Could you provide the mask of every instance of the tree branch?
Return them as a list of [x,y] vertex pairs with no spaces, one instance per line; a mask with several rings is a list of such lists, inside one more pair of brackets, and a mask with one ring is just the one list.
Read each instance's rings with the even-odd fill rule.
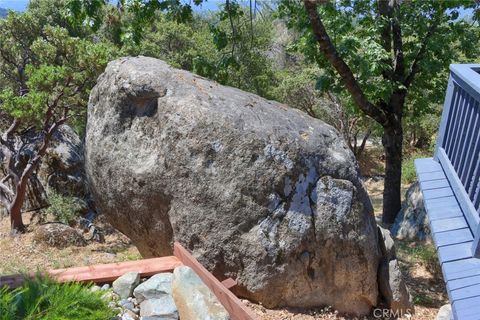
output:
[[0,136],[0,143],[7,146],[9,138],[10,138],[11,134],[12,134],[17,130],[20,125],[20,121],[18,119],[14,119],[12,123],[8,129],[4,132],[2,136]]
[[[380,0],[381,1],[377,1],[377,6],[379,17],[388,20],[385,24],[381,31],[382,46],[386,52],[390,54],[392,49],[392,33],[391,18],[392,14],[391,10],[391,6],[389,6],[389,2]],[[391,72],[388,70],[384,70],[382,73],[384,79],[391,80]],[[393,69],[393,65],[391,55],[389,58],[385,59],[385,63],[389,65]]]
[[387,123],[387,118],[383,111],[375,106],[368,100],[360,87],[351,70],[345,62],[339,55],[326,31],[324,26],[317,12],[317,5],[315,0],[304,0],[304,5],[309,17],[310,22],[320,50],[332,65],[341,77],[357,106],[366,114],[381,124]]
[[439,23],[439,18],[433,20],[429,28],[427,33],[423,39],[421,46],[415,57],[411,66],[410,71],[408,75],[403,83],[406,88],[409,88],[415,78],[415,77],[420,70],[420,63],[424,57],[429,41],[432,36],[436,31]]
[[392,37],[393,41],[394,61],[394,74],[395,80],[399,81],[403,81],[405,76],[405,65],[404,60],[403,47],[402,32],[400,23],[398,20],[398,14],[399,4],[397,1],[393,1],[393,7],[392,9],[393,13],[392,20]]
[[14,195],[13,191],[6,185],[2,182],[0,182],[0,190],[7,195],[11,197],[15,196]]

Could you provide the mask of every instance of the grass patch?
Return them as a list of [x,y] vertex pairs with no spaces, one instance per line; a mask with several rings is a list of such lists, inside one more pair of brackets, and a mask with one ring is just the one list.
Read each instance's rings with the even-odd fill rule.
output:
[[129,252],[128,250],[118,254],[120,262],[121,261],[134,261],[143,259],[143,257],[137,252]]
[[411,153],[411,154],[405,157],[402,163],[402,183],[405,184],[411,184],[415,182],[417,178],[416,173],[414,162],[416,160],[414,159],[431,157],[433,153],[423,151],[419,151],[417,152]]
[[115,311],[108,307],[108,302],[101,297],[104,292],[92,292],[85,286],[75,283],[61,284],[49,279],[36,277],[35,279],[27,279],[22,287],[12,290],[5,288],[0,289],[0,320],[34,320],[38,319],[47,320],[71,320],[75,319],[94,320],[108,320],[115,316]]
[[404,260],[405,259],[409,260],[412,262],[417,262],[423,264],[426,268],[432,272],[432,274],[441,275],[441,270],[438,259],[436,251],[432,244],[422,243],[410,242],[405,242],[399,241],[396,245],[398,246],[398,250]]

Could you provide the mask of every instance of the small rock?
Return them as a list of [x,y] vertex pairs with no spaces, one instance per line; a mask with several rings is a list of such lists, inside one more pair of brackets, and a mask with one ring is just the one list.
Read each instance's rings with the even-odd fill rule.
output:
[[97,285],[93,285],[90,289],[91,292],[96,292],[102,289],[98,286]]
[[406,315],[407,314],[414,314],[414,307],[411,296],[407,288],[396,259],[388,261],[390,262],[381,264],[379,275],[379,287],[382,294],[387,303],[396,314]]
[[119,303],[120,306],[125,309],[133,311],[134,308],[135,310],[135,308],[134,304],[130,301],[126,299],[122,299]]
[[447,305],[444,305],[440,308],[438,313],[436,317],[436,320],[452,320],[453,318],[451,306],[450,304],[445,304]]
[[83,246],[88,245],[86,241],[80,233],[75,229],[67,225],[59,223],[53,223],[42,225],[35,230],[33,238],[35,242],[44,243],[50,246],[62,249],[71,246]]
[[383,246],[381,242],[380,245],[383,254],[385,258],[389,261],[396,258],[396,253],[394,240],[392,239],[391,232],[387,229],[384,228],[380,226],[377,226],[379,233],[379,237],[380,235],[383,239]]
[[110,289],[110,285],[108,284],[104,284],[101,288],[101,290],[106,290]]
[[133,293],[139,303],[145,300],[150,299],[157,299],[163,297],[161,296],[170,295],[172,291],[172,280],[173,276],[172,273],[161,273],[153,276],[149,279],[136,287]]
[[140,278],[140,274],[137,272],[128,272],[120,277],[116,280],[112,284],[114,292],[119,295],[121,299],[125,299],[132,295],[133,291],[138,284],[139,284]]
[[[178,320],[178,313],[177,308],[173,299],[170,295],[164,295],[163,297],[145,300],[140,304],[140,315],[142,319],[161,320]],[[199,319],[204,319],[200,317]]]
[[199,319],[210,320],[229,320],[230,316],[223,306],[216,297],[191,268],[184,266],[175,268],[173,276],[172,291],[175,303],[177,306],[179,315],[182,320],[195,320]]
[[102,296],[103,299],[109,301],[114,301],[118,300],[119,296],[115,293],[111,291],[106,291]]
[[137,320],[138,318],[138,316],[134,313],[129,310],[125,310],[127,311],[124,311],[121,317],[121,320]]

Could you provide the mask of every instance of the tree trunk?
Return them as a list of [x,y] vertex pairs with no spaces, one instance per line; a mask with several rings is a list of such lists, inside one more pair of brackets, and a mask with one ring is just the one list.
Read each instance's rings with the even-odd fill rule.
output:
[[10,216],[11,226],[11,232],[13,233],[17,232],[22,234],[25,230],[25,226],[23,222],[22,215],[21,211],[22,205],[15,205],[15,202],[8,210]]
[[402,164],[402,153],[403,133],[401,120],[384,129],[384,134],[382,139],[382,143],[384,147],[385,157],[385,174],[383,200],[383,209],[382,222],[388,225],[392,224],[401,208],[401,186]]
[[19,181],[15,191],[15,196],[9,208],[10,219],[11,223],[11,230],[13,233],[17,232],[21,233],[25,231],[25,225],[23,224],[22,213],[21,211],[26,197],[27,189],[27,185],[31,171],[32,164],[29,164],[25,170]]

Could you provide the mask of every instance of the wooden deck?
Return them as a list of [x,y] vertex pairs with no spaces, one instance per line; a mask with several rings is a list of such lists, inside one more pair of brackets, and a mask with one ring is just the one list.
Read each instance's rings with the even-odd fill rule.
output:
[[[45,272],[51,277],[60,282],[70,282],[68,281],[103,283],[112,282],[122,275],[128,272],[139,272],[143,278],[159,273],[166,272],[172,272],[176,267],[184,265],[191,267],[216,296],[228,312],[233,320],[256,320],[255,314],[228,289],[236,285],[236,281],[230,278],[221,282],[217,279],[206,269],[184,248],[178,243],[174,243],[174,256],[171,256],[116,263],[52,270]],[[28,275],[18,275],[4,276],[0,277],[0,288],[6,286],[13,288],[21,286],[27,276],[32,277],[36,275],[33,273]]]
[[425,206],[430,223],[432,235],[437,251],[453,312],[456,319],[469,320],[480,320],[480,259],[472,257],[472,246],[474,237],[460,205],[440,164],[431,158],[415,160],[415,164],[419,181],[424,197]]

